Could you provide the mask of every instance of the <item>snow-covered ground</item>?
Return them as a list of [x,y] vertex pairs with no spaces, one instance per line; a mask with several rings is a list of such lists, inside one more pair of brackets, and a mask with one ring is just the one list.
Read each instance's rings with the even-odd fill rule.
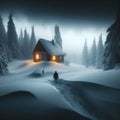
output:
[[[42,105],[55,107],[69,110],[73,111],[78,114],[87,117],[85,119],[89,118],[97,120],[98,119],[102,120],[113,119],[115,120],[120,119],[119,110],[120,112],[120,70],[111,70],[109,71],[97,70],[93,68],[87,68],[81,65],[77,64],[71,64],[68,66],[61,64],[53,62],[47,62],[35,63],[31,60],[27,60],[29,61],[14,61],[9,64],[9,74],[6,76],[0,76],[0,94],[1,98],[4,95],[17,91],[27,91],[36,96],[36,97],[42,104]],[[57,84],[55,84],[52,77],[55,70],[59,73],[59,78],[60,78]],[[44,68],[44,75],[41,73]],[[76,118],[70,118],[74,120]],[[1,113],[2,109],[0,109]],[[5,109],[4,106],[3,109]],[[1,101],[0,104],[1,106]]]

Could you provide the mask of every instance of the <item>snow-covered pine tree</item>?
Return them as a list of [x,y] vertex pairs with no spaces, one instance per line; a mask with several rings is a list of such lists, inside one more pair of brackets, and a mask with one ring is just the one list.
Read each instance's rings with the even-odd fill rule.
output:
[[30,40],[30,44],[31,54],[32,57],[32,53],[36,43],[36,39],[34,30],[34,26],[32,26],[31,36]]
[[6,36],[5,31],[2,20],[1,15],[0,17],[0,75],[3,75],[7,73],[8,72],[7,65],[8,59],[7,61],[7,57],[6,48],[5,50],[6,46]]
[[4,51],[5,56],[5,60],[8,61],[8,48],[7,41],[7,37],[4,25],[3,26],[3,21],[1,15],[0,16],[0,44],[2,48],[3,53]]
[[103,60],[103,56],[104,46],[103,46],[102,33],[99,37],[99,39],[96,53],[96,67],[97,69],[101,69],[102,67]]
[[9,16],[9,19],[7,27],[8,28],[7,33],[8,45],[10,53],[9,53],[13,59],[15,58],[19,58],[20,54],[18,40],[17,34],[14,22],[13,21],[13,17],[11,13]]
[[19,44],[21,56],[23,59],[23,52],[24,54],[23,48],[24,44],[23,46],[23,32],[21,28],[19,38]]
[[55,43],[57,43],[62,49],[62,40],[60,32],[59,27],[58,25],[55,25],[55,34],[54,39]]
[[93,43],[91,48],[90,57],[90,65],[95,66],[96,64],[96,41],[94,37]]
[[23,32],[21,28],[19,38],[19,43],[20,49],[23,43]]
[[3,50],[3,48],[1,44],[0,45],[0,75],[5,75],[8,71],[7,66],[8,68],[7,63],[5,56],[6,58],[6,56]]
[[0,16],[0,36],[1,42],[5,45],[7,41],[7,38],[5,28],[3,24],[3,21],[1,15]]
[[28,35],[26,28],[24,31],[23,44],[23,49],[24,53],[23,54],[23,58],[26,59],[30,58],[30,44],[29,33]]
[[103,57],[104,55],[103,60],[103,66],[104,70],[107,70],[112,69],[118,64],[120,64],[120,9],[119,11],[116,18],[115,22],[108,28],[107,33],[108,33],[105,44],[104,54]]
[[85,43],[83,48],[82,57],[82,64],[86,66],[87,68],[89,65],[89,57],[88,52],[87,41],[85,39]]

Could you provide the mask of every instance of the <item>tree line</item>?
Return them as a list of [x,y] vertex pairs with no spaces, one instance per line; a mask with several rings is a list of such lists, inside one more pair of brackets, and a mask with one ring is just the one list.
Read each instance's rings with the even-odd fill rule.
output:
[[99,37],[98,45],[96,45],[96,39],[94,38],[92,46],[90,50],[88,50],[87,41],[86,39],[85,41],[82,53],[82,64],[86,66],[86,67],[93,66],[97,68],[97,69],[101,69],[102,68],[103,58],[104,44],[103,46],[102,33]]
[[114,23],[107,29],[107,35],[104,47],[104,48],[103,50],[102,36],[100,36],[98,45],[97,49],[96,46],[95,40],[94,40],[90,55],[90,59],[88,53],[87,43],[86,41],[84,46],[82,58],[83,58],[83,64],[87,66],[90,65],[96,66],[96,68],[104,68],[102,69],[106,70],[115,69],[113,68],[118,67],[119,69],[120,63],[120,9],[119,9],[116,16]]
[[[19,36],[18,34],[17,36],[16,28],[14,23],[12,14],[10,14],[8,18],[7,28],[7,32],[5,29],[5,27],[3,23],[3,20],[0,14],[0,74],[4,75],[5,74],[8,72],[8,63],[15,59],[23,59],[23,60],[32,58],[32,53],[34,48],[36,44],[36,38],[34,28],[34,26],[31,26],[31,34],[30,36],[25,28],[24,31],[21,28]],[[62,40],[60,32],[59,27],[58,25],[55,25],[55,34],[53,39],[55,43],[59,45],[62,50]]]
[[[26,29],[25,29],[23,34],[22,28],[19,37],[18,36],[16,30],[15,24],[14,23],[12,14],[10,14],[8,18],[7,31],[5,31],[5,28],[3,24],[3,20],[0,14],[0,74],[6,74],[8,71],[7,67],[8,62],[12,61],[14,59],[28,59],[32,57],[32,52],[36,43],[36,38],[34,30],[34,26],[32,26],[31,35],[30,37]],[[113,24],[107,29],[107,36],[104,46],[103,43],[102,38],[102,34],[100,35],[98,45],[96,45],[96,41],[94,37],[93,44],[90,51],[88,51],[87,43],[87,39],[85,42],[82,54],[82,64],[86,66],[86,67],[90,66],[94,66],[99,69],[103,68],[105,70],[113,69],[114,68],[119,65],[120,65],[120,9]],[[59,26],[56,25],[55,28],[55,35],[54,39],[59,45],[62,49],[62,40],[60,35]]]
[[31,35],[30,37],[26,29],[25,29],[23,34],[22,28],[20,34],[18,37],[16,30],[15,24],[14,23],[12,14],[10,14],[8,18],[7,29],[7,30],[6,32],[5,27],[3,23],[3,20],[0,14],[0,74],[6,74],[8,71],[7,66],[8,62],[12,61],[14,59],[28,59],[32,57],[32,52],[35,46],[36,42],[36,38],[34,30],[34,26],[31,27]]

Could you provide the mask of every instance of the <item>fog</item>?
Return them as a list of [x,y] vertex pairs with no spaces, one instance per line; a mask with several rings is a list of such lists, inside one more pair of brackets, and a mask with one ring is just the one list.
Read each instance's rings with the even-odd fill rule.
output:
[[19,35],[21,27],[24,31],[25,27],[30,34],[31,32],[31,26],[34,25],[37,38],[37,40],[40,38],[51,40],[54,38],[54,28],[55,24],[59,25],[62,38],[63,42],[63,48],[66,52],[70,52],[81,53],[85,40],[86,38],[89,49],[95,36],[96,40],[96,44],[97,42],[100,34],[102,33],[103,37],[103,41],[105,41],[106,37],[106,31],[108,27],[112,24],[115,17],[115,12],[116,14],[118,4],[117,0],[106,1],[104,0],[100,1],[92,0],[91,1],[85,0],[64,1],[65,0],[54,0],[50,1],[48,0],[42,1],[44,0],[34,1],[27,1],[19,0],[21,1],[12,0],[12,2],[8,1],[2,1],[0,5],[0,10],[3,14],[2,15],[4,19],[4,23],[6,28],[7,26],[8,16],[11,11],[12,15],[13,13],[14,21],[18,35]]
[[0,9],[3,19],[6,30],[7,32],[7,27],[8,17],[11,12],[12,12],[14,21],[18,35],[19,36],[21,28],[24,32],[24,29],[26,29],[30,36],[31,34],[31,26],[34,26],[36,35],[37,41],[41,38],[45,39],[50,40],[54,39],[54,30],[55,24],[59,25],[61,36],[62,37],[63,49],[67,54],[67,59],[71,60],[72,61],[77,62],[81,60],[81,54],[83,50],[83,46],[85,42],[86,39],[88,47],[88,51],[90,54],[90,51],[94,38],[96,39],[96,44],[98,44],[99,37],[102,32],[103,42],[105,42],[107,33],[106,32],[106,31],[112,24],[114,22],[116,13],[119,6],[118,2],[117,1],[119,0],[112,0],[109,2],[104,0],[100,1],[92,0],[91,1],[87,0],[79,0],[70,1],[58,0],[54,0],[50,1],[48,0],[30,1],[25,1],[21,0],[19,1],[13,0],[13,2],[9,1],[6,1],[0,2]]
[[[63,48],[67,53],[70,52],[76,53],[81,53],[82,49],[83,49],[83,45],[86,39],[87,41],[88,47],[90,48],[92,44],[94,37],[96,38],[96,44],[99,38],[99,36],[102,32],[103,36],[103,41],[105,41],[106,37],[106,30],[108,26],[109,25],[96,25],[97,23],[93,25],[87,22],[82,21],[78,23],[77,24],[73,22],[72,24],[68,23],[61,22],[55,21],[50,22],[48,21],[44,21],[44,19],[38,20],[31,20],[24,16],[16,15],[18,16],[13,16],[14,18],[14,22],[16,26],[16,29],[19,36],[21,28],[24,32],[25,27],[30,35],[31,33],[31,26],[34,25],[35,29],[35,33],[38,41],[39,38],[43,38],[48,40],[52,40],[54,37],[54,28],[55,24],[57,24],[59,25],[62,38],[63,42]],[[7,26],[8,16],[6,15],[3,16],[4,20],[4,24],[7,30]]]

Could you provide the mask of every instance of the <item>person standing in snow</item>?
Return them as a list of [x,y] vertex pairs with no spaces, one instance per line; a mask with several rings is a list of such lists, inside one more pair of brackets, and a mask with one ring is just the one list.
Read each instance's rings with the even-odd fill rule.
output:
[[53,75],[53,77],[56,83],[57,83],[58,78],[59,80],[59,76],[56,70]]

